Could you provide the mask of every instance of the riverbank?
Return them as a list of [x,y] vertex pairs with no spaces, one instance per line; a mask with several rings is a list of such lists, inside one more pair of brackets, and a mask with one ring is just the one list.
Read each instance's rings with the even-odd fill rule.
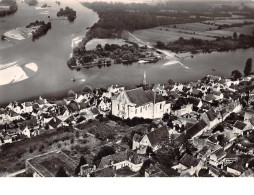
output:
[[6,64],[0,64],[0,86],[5,85],[16,83],[27,79],[35,75],[35,74],[38,70],[38,65],[32,62],[21,65],[17,62],[17,61]]
[[220,52],[233,50],[240,49],[244,49],[254,47],[254,36],[251,36],[242,34],[238,36],[236,33],[233,37],[229,36],[230,37],[217,37],[216,40],[204,40],[195,38],[187,39],[180,37],[177,41],[165,43],[158,41],[156,46],[154,47],[161,49],[166,49],[176,53],[184,53],[189,52],[193,54],[200,53],[200,52],[205,53],[210,53],[214,51],[216,51]]
[[38,38],[43,35],[46,34],[49,29],[51,29],[51,24],[50,22],[46,23],[43,21],[35,21],[37,22],[33,22],[28,25],[23,27],[19,27],[11,30],[4,33],[4,39],[2,40],[14,40],[21,41],[31,37],[33,40]]

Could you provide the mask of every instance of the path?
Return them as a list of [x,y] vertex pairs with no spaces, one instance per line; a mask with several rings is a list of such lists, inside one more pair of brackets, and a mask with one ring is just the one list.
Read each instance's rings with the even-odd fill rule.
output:
[[2,177],[15,177],[20,174],[23,173],[27,172],[26,171],[26,169],[22,169],[18,171],[16,171],[16,172],[5,175]]
[[170,61],[165,63],[164,65],[166,65],[173,64],[169,62],[175,62],[174,64],[178,63],[183,67],[186,69],[188,69],[190,68],[186,66],[178,60],[181,59],[174,53],[164,50],[157,49],[152,46],[149,42],[145,42],[138,38],[134,35],[131,33],[129,32],[127,33],[135,39],[142,44],[147,46],[147,47],[152,49],[153,48],[162,53],[167,57],[171,60]]

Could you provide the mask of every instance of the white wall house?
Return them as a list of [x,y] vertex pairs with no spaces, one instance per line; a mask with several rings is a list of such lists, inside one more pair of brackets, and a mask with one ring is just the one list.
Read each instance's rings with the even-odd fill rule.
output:
[[121,92],[116,98],[112,97],[112,113],[113,115],[124,119],[137,117],[141,118],[141,117],[149,119],[162,118],[164,113],[168,111],[171,105],[167,104],[165,100],[161,100],[151,91],[144,91],[143,88],[135,88],[137,89],[128,90]]

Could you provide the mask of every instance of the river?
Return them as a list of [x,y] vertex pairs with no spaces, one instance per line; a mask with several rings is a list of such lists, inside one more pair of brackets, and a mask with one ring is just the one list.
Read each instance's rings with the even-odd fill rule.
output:
[[[201,78],[208,74],[212,74],[224,76],[230,76],[231,71],[236,69],[243,71],[247,58],[252,57],[254,53],[254,49],[240,49],[235,51],[225,52],[215,52],[208,54],[199,54],[194,56],[194,58],[185,58],[179,63],[168,63],[170,59],[164,59],[154,64],[140,64],[136,63],[131,65],[113,65],[108,67],[85,69],[78,72],[70,70],[67,66],[66,63],[72,51],[72,40],[83,35],[87,32],[86,28],[92,26],[98,19],[98,15],[91,10],[83,6],[77,0],[61,0],[61,6],[56,5],[54,1],[47,0],[45,1],[39,1],[40,5],[45,2],[53,6],[46,10],[36,9],[18,1],[19,10],[13,15],[9,16],[0,19],[0,34],[4,34],[5,32],[18,27],[24,26],[36,20],[48,20],[48,14],[52,18],[56,18],[56,12],[62,7],[68,6],[77,11],[77,19],[72,23],[66,20],[52,20],[52,29],[44,36],[34,42],[30,39],[19,41],[14,41],[17,43],[7,43],[0,40],[0,64],[7,64],[15,61],[22,62],[35,62],[38,67],[38,72],[30,78],[20,82],[0,86],[0,104],[4,104],[14,100],[21,101],[27,99],[32,99],[39,96],[50,97],[59,97],[66,94],[71,88],[79,92],[86,84],[95,87],[106,87],[113,84],[131,85],[141,83],[144,72],[146,72],[148,83],[154,83],[165,82],[170,78],[176,81],[182,82],[193,81]],[[83,79],[86,81],[71,82],[72,77]]]

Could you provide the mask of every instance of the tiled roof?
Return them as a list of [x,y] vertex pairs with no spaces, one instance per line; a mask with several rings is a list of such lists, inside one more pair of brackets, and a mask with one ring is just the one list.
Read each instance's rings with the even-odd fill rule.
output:
[[114,170],[112,168],[108,167],[106,168],[100,169],[95,171],[90,174],[91,177],[114,177],[115,175]]
[[143,160],[144,159],[135,152],[130,150],[126,150],[128,151],[122,151],[115,154],[109,155],[102,158],[100,163],[99,166],[101,168],[105,168],[103,167],[111,165],[111,161],[112,162],[115,164],[123,161],[128,160],[135,164],[138,164],[142,162]]
[[157,129],[147,134],[149,140],[152,146],[154,146],[162,141],[163,141],[169,138],[169,134],[166,126],[164,126],[162,127]]
[[244,170],[242,163],[238,161],[235,162],[227,166],[230,168],[236,170],[240,172],[244,172],[245,168]]
[[204,99],[209,102],[212,102],[210,101],[216,100],[215,96],[211,94],[209,94],[205,96]]
[[97,108],[92,108],[91,111],[94,115],[99,114],[100,114],[100,113]]
[[186,97],[187,102],[194,105],[194,106],[198,106],[198,105],[200,101],[200,99],[192,97],[188,97],[187,99]]
[[126,94],[130,101],[138,106],[140,106],[148,103],[153,102],[154,97],[153,92],[147,92],[147,93],[142,89],[144,88],[135,88],[137,89],[128,90],[127,89]]
[[238,129],[243,130],[246,126],[247,124],[244,123],[240,121],[236,121],[234,124],[234,127]]
[[62,121],[60,119],[56,118],[52,118],[48,123],[48,125],[54,128],[57,128],[58,126]]
[[180,163],[188,168],[194,167],[198,165],[199,164],[199,160],[194,157],[193,156],[186,153],[180,160],[179,163]]
[[2,108],[0,108],[0,114],[5,114],[7,112]]
[[223,148],[221,148],[217,150],[212,154],[216,155],[217,159],[219,160],[227,155],[226,154],[226,153]]
[[140,142],[142,140],[142,136],[139,135],[135,133],[133,137],[133,141]]
[[198,153],[201,154],[203,156],[211,149],[207,146],[202,147],[204,148]]
[[200,121],[187,130],[186,131],[186,136],[189,138],[191,138],[197,134],[207,126],[207,125],[204,120],[200,120]]
[[193,89],[192,94],[196,95],[200,95],[202,92],[201,91],[197,89]]
[[217,115],[213,109],[211,108],[210,110],[206,112],[206,113],[208,117],[209,121],[214,121],[217,117]]

